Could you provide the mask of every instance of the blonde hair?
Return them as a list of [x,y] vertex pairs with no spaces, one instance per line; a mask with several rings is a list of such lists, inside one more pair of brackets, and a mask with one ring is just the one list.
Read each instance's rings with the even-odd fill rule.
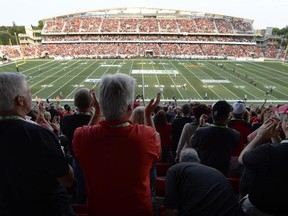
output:
[[144,114],[145,110],[145,107],[143,106],[139,106],[135,108],[132,112],[131,117],[130,115],[130,120],[135,123],[142,124],[146,123],[145,122]]

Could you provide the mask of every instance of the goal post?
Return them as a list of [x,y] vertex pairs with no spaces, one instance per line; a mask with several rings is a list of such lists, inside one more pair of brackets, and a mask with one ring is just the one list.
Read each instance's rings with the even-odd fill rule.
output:
[[[18,41],[16,37],[16,39],[17,47],[20,54],[20,58],[16,58],[15,57],[14,62],[18,73],[19,67],[20,66],[26,64],[26,59],[24,55],[24,53],[22,49],[21,45],[18,44]],[[9,39],[10,44],[11,48],[13,45],[11,39]]]

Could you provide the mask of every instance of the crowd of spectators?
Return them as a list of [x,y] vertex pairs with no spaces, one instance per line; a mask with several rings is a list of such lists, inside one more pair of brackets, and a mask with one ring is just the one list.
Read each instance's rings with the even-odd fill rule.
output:
[[100,25],[102,20],[101,18],[82,18],[82,24],[81,22],[80,32],[99,32]]
[[234,33],[232,24],[229,20],[221,19],[215,19],[215,23],[219,33],[230,33],[230,34]]
[[66,18],[56,18],[52,20],[47,20],[44,25],[43,33],[67,33],[76,32],[74,33],[83,32],[117,32],[115,33],[126,32],[151,33],[161,33],[159,32],[168,33],[221,33],[230,34],[239,33],[243,34],[245,33],[249,34],[253,33],[252,23],[241,20],[233,20],[214,18],[178,18],[174,19],[168,18],[112,18],[94,17],[92,18],[72,17]]
[[0,52],[5,56],[11,58],[17,58],[21,57],[21,53],[19,47],[17,46],[6,46],[2,45],[1,47],[0,45]]
[[[69,204],[82,204],[86,209],[85,216],[99,214],[108,216],[117,214],[153,216],[152,202],[157,204],[157,198],[153,195],[160,177],[157,167],[161,163],[171,166],[161,178],[165,184],[164,200],[165,216],[176,216],[185,212],[189,215],[221,215],[230,216],[287,215],[287,174],[282,171],[287,169],[288,105],[266,105],[266,99],[261,106],[246,105],[244,101],[237,101],[231,104],[222,99],[211,105],[190,101],[180,106],[173,97],[170,102],[161,104],[161,92],[145,106],[143,96],[135,95],[136,79],[120,73],[105,75],[101,81],[99,90],[99,103],[94,90],[78,89],[74,99],[74,107],[42,101],[32,104],[30,90],[24,76],[18,73],[8,73],[2,72],[0,76],[1,101],[0,106],[0,126],[2,130],[1,162],[0,171],[6,174],[0,179],[0,183],[7,187],[0,187],[0,191],[5,199],[0,199],[0,211],[4,215],[25,215],[30,212],[34,215],[62,215],[75,216]],[[17,136],[11,136],[11,132],[16,130]],[[112,202],[115,208],[109,208]],[[15,178],[23,175],[23,179]],[[231,180],[238,181],[236,185]]]
[[[149,43],[149,40],[145,43],[132,43],[124,42],[120,43],[114,41],[110,43],[51,43],[35,46],[29,45],[21,46],[0,46],[0,52],[7,56],[9,58],[21,58],[21,52],[23,56],[32,58],[39,57],[43,57],[43,53],[47,53],[47,55],[51,57],[63,56],[70,56],[75,58],[80,57],[85,57],[105,56],[110,57],[125,56],[135,57],[139,56],[162,57],[177,57],[181,58],[181,56],[198,56],[213,57],[217,56],[222,57],[246,57],[257,58],[261,57],[274,58],[281,55],[279,48],[275,45],[268,45],[265,47],[260,47],[253,45],[230,44],[192,43]],[[282,50],[282,57],[284,53]]]
[[186,36],[180,35],[74,35],[56,36],[52,35],[50,36],[43,36],[43,42],[58,41],[120,41],[175,41],[190,41],[201,42],[205,41],[224,42],[255,42],[255,39],[252,37],[248,37],[222,36],[202,36],[184,35]]
[[200,33],[216,33],[217,31],[214,24],[214,20],[213,19],[205,18],[197,18],[196,17],[195,22],[197,26],[199,34]]
[[[282,215],[286,210],[286,183],[287,177],[283,171],[288,163],[286,156],[286,146],[288,131],[287,125],[288,105],[277,106],[266,105],[266,101],[259,107],[246,105],[244,101],[237,101],[233,105],[225,101],[218,101],[212,105],[195,102],[188,102],[180,107],[172,97],[171,102],[160,105],[160,92],[155,102],[153,98],[146,107],[142,96],[136,96],[135,100],[131,99],[134,84],[128,87],[122,87],[128,81],[135,82],[132,78],[122,74],[106,75],[104,85],[119,85],[125,94],[130,94],[128,107],[122,121],[113,116],[113,112],[120,112],[114,103],[117,99],[116,93],[120,89],[108,88],[104,87],[100,88],[100,107],[94,92],[87,89],[79,89],[75,95],[75,107],[59,104],[40,101],[35,105],[31,105],[31,96],[23,76],[16,73],[10,73],[14,76],[20,77],[27,91],[24,104],[21,100],[22,96],[17,96],[19,106],[24,106],[18,117],[12,116],[0,106],[1,117],[0,125],[3,130],[17,125],[17,131],[32,131],[26,142],[27,147],[33,142],[38,133],[46,134],[45,137],[58,137],[67,160],[61,161],[66,170],[63,175],[70,169],[69,185],[58,180],[63,192],[68,193],[63,186],[70,187],[70,196],[65,196],[66,206],[72,203],[87,205],[88,216],[93,215],[97,212],[125,212],[134,211],[139,215],[143,212],[147,211],[146,215],[152,216],[152,198],[158,179],[157,162],[166,163],[172,166],[167,172],[167,176],[163,177],[166,182],[166,189],[164,206],[166,214],[175,212],[196,212],[200,214],[206,212],[236,212],[232,215],[248,215],[255,216],[259,214],[249,212],[267,213],[266,215]],[[125,199],[129,200],[130,205],[122,205],[115,209],[107,210],[107,200],[123,202],[125,193],[129,194]],[[137,189],[130,182],[138,181],[143,183],[143,192],[136,196],[133,191]],[[232,178],[238,180],[242,186],[237,185],[238,192],[232,190],[228,180]],[[26,181],[22,181],[21,186],[26,192],[22,196],[30,199],[28,191],[39,193],[26,186]],[[5,175],[19,173],[21,169],[34,173],[33,169],[21,168],[11,172],[6,169]],[[113,103],[110,102],[110,109],[104,109],[110,95],[111,90],[114,96]],[[122,177],[128,180],[123,182],[118,179],[124,174],[118,170],[122,168],[128,172]],[[60,146],[54,141],[58,156],[62,159]],[[127,127],[136,128],[135,133],[124,136],[128,132]],[[108,189],[110,195],[120,191],[117,196],[110,196],[103,202]],[[4,72],[0,79],[4,87],[5,76],[11,75]],[[145,130],[149,131],[150,136],[137,136]],[[5,210],[0,207],[0,211],[19,211],[6,206]],[[190,196],[174,196],[180,191]],[[139,205],[141,199],[145,208],[134,208]],[[11,188],[15,187],[17,181],[9,182]],[[24,133],[18,133],[16,140],[20,140]],[[216,184],[218,189],[212,190],[207,193],[208,188],[214,188]],[[5,157],[6,162],[13,163],[9,157]],[[58,176],[53,173],[52,180],[56,180]],[[45,207],[50,204],[45,202],[40,205]],[[72,185],[72,178],[75,178],[76,184]],[[1,192],[8,192],[1,186]],[[6,135],[4,143],[9,143]],[[204,201],[208,196],[211,202]],[[220,190],[222,199],[216,199],[220,194]],[[8,145],[2,150],[7,152]],[[130,176],[131,172],[136,172],[132,175],[133,181]],[[21,211],[28,211],[26,206]],[[125,106],[119,98],[120,105]],[[159,150],[161,144],[162,158]],[[156,130],[161,138],[157,138]],[[73,177],[71,166],[75,172]],[[151,156],[148,164],[146,159]],[[137,108],[132,106],[137,102]],[[129,148],[123,144],[129,143]],[[143,152],[143,157],[137,157]],[[280,163],[282,169],[277,169]],[[7,199],[8,204],[13,200]],[[279,144],[265,144],[273,142]],[[127,151],[131,151],[128,158]],[[243,197],[243,204],[239,201]],[[260,176],[261,183],[257,182]],[[267,206],[267,197],[270,205]],[[118,160],[123,163],[118,165]],[[10,79],[10,85],[14,85]],[[32,211],[40,211],[36,208]],[[137,204],[135,200],[140,199]],[[101,158],[101,163],[97,162]],[[136,176],[141,176],[141,180]]]
[[[265,57],[269,58],[284,57],[283,51],[279,50],[278,45],[274,43],[268,43],[264,46],[257,46],[254,37],[242,34],[252,34],[253,30],[251,22],[240,19],[234,19],[210,17],[174,18],[118,18],[96,17],[67,17],[65,18],[55,18],[44,22],[42,44],[35,46],[1,46],[0,51],[9,58],[20,58],[21,54],[26,57],[43,57],[43,52],[48,56],[55,57],[59,56],[84,57],[135,57],[139,56],[188,58],[193,56],[202,57],[213,57],[217,56],[222,57]],[[194,35],[189,33],[200,33],[200,35]],[[52,33],[63,33],[63,35],[59,34],[49,34]],[[86,34],[76,34],[78,33],[88,33]]]
[[138,28],[138,20],[136,19],[122,19],[120,23],[120,32],[137,32]]
[[160,32],[179,32],[177,22],[175,19],[161,19],[163,20],[159,20],[160,30]]
[[242,33],[240,34],[247,33],[251,33],[253,32],[253,28],[251,23],[243,21],[244,20],[232,20],[231,22],[235,31],[235,33]]

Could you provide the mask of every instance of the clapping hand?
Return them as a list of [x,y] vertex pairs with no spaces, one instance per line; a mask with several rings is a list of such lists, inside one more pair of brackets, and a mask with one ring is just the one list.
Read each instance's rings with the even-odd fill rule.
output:
[[263,139],[268,139],[279,135],[279,131],[278,129],[281,123],[281,121],[280,121],[275,118],[268,118],[259,129],[257,136],[259,136]]
[[150,113],[151,115],[158,106],[160,102],[161,94],[161,92],[158,92],[157,94],[156,101],[155,99],[151,99],[149,103],[146,107],[145,109],[145,113],[150,115]]

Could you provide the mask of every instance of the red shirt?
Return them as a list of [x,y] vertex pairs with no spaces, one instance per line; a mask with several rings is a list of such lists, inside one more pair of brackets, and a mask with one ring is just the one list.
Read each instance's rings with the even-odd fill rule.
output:
[[90,126],[84,126],[75,130],[73,142],[73,149],[75,157],[77,158],[84,174],[87,188],[87,201],[88,215],[93,216],[97,215],[106,216],[115,215],[152,216],[151,198],[150,189],[150,169],[153,163],[158,161],[160,154],[160,141],[157,136],[154,129],[148,126],[135,124],[130,121],[119,121],[115,122],[101,121],[98,125]]
[[161,147],[164,148],[170,148],[171,146],[171,136],[172,130],[172,126],[170,123],[164,126],[155,126],[157,131],[160,135],[161,143]]
[[240,143],[237,148],[236,148],[232,154],[232,156],[239,156],[241,152],[244,148],[247,143],[248,143],[247,138],[247,137],[252,131],[251,124],[241,119],[233,119],[228,122],[228,127],[234,129],[240,133]]

